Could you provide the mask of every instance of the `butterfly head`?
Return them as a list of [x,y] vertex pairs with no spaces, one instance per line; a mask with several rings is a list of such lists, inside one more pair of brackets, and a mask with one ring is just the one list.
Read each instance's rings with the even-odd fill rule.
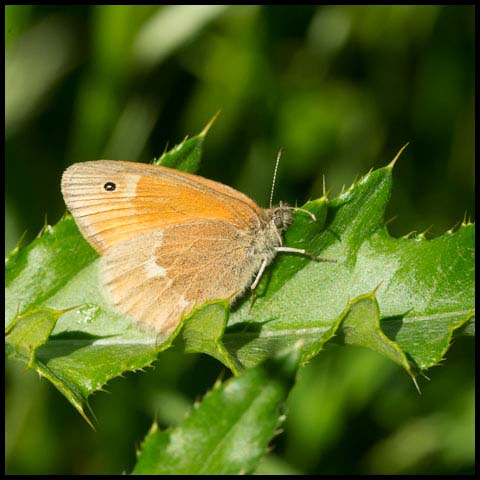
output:
[[278,231],[283,232],[292,224],[293,220],[292,208],[285,204],[281,202],[278,206],[271,208],[271,221],[277,230]]

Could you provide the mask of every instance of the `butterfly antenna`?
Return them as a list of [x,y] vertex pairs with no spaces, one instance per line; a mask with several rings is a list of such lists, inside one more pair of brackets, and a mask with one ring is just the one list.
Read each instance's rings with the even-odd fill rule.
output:
[[271,209],[273,207],[272,206],[274,190],[279,162],[284,149],[284,147],[281,147],[277,155],[272,184],[269,205]]

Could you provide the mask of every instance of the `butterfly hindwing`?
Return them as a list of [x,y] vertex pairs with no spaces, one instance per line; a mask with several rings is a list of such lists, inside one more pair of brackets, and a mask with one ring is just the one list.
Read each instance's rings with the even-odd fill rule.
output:
[[181,225],[169,226],[156,231],[143,233],[110,248],[102,258],[101,269],[101,284],[107,296],[111,300],[118,310],[143,325],[149,326],[158,332],[169,333],[176,327],[182,316],[190,313],[193,308],[209,300],[231,298],[243,290],[259,267],[258,257],[249,257],[250,237],[241,233],[231,223],[221,220],[204,220]]

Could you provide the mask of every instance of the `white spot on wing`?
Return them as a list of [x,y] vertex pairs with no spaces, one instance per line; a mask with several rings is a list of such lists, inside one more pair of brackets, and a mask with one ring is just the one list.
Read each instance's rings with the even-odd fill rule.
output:
[[156,257],[152,255],[145,264],[145,270],[148,278],[159,277],[165,277],[167,272],[165,268],[157,263],[156,261]]
[[125,185],[123,195],[129,199],[134,198],[135,198],[137,185],[141,177],[140,175],[130,175],[128,178],[128,183]]
[[185,295],[181,295],[178,302],[178,307],[179,305],[180,310],[182,310],[186,307],[189,306],[190,302],[186,301],[186,300],[184,296]]

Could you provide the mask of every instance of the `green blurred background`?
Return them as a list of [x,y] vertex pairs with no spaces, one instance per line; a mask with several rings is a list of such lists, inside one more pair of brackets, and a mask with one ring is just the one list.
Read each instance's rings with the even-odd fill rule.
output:
[[[387,164],[406,141],[411,142],[394,170],[394,191],[386,216],[392,236],[429,229],[429,235],[438,235],[474,212],[474,6],[232,6],[6,6],[6,253],[13,248],[24,231],[27,243],[33,239],[46,219],[54,224],[66,210],[60,192],[60,173],[71,163],[102,158],[148,162],[187,136],[198,133],[218,109],[222,112],[206,138],[201,174],[236,187],[263,205],[267,204],[276,152],[284,145],[275,198],[298,204],[322,194],[322,173],[333,196],[369,169]],[[457,339],[442,366],[429,371],[430,381],[422,381],[423,396],[419,396],[408,377],[400,368],[377,354],[356,347],[330,347],[302,370],[288,403],[288,417],[283,433],[273,441],[274,450],[260,465],[257,473],[472,473],[474,469],[474,426],[473,339]],[[135,451],[156,416],[162,427],[178,424],[194,400],[205,393],[224,369],[218,362],[204,355],[182,355],[169,350],[160,356],[153,369],[114,380],[106,387],[110,394],[97,393],[91,403],[98,419],[95,433],[49,383],[11,361],[6,366],[6,472],[11,473],[129,473],[135,461]]]

